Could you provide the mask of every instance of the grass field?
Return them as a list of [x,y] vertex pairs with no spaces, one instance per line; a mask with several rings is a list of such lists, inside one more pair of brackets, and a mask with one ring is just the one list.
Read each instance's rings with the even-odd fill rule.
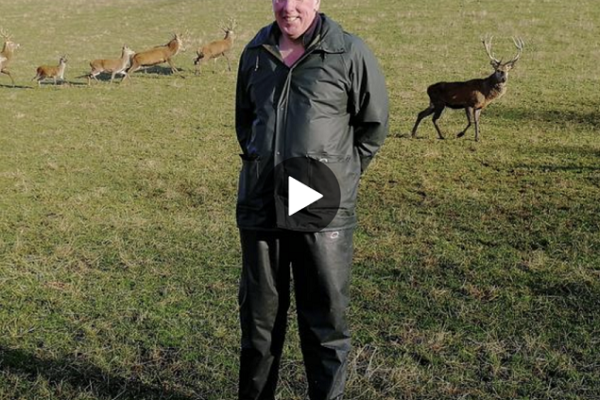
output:
[[[353,341],[347,399],[600,399],[600,77],[600,10],[596,1],[496,0],[323,0],[322,11],[365,39],[379,59],[387,79],[391,102],[391,133],[361,184],[351,307]],[[235,399],[239,341],[237,294],[240,254],[234,216],[239,159],[233,124],[235,73],[228,73],[224,59],[208,63],[200,76],[193,76],[193,50],[200,44],[223,36],[218,23],[234,16],[237,20],[234,66],[242,49],[258,29],[273,19],[267,0],[54,0],[1,0],[0,23],[21,45],[10,67],[17,83],[14,89],[5,74],[0,79],[0,399]],[[439,122],[450,138],[439,142],[429,118],[421,123],[418,140],[408,138],[417,113],[427,106],[426,87],[435,81],[486,77],[492,71],[479,38],[494,34],[495,54],[506,59],[514,53],[511,36],[522,36],[527,46],[509,80],[508,94],[481,114],[481,142],[474,142],[472,129],[463,140],[453,137],[465,124],[463,112],[447,112]],[[101,82],[88,87],[84,78],[91,58],[117,58],[124,42],[137,51],[168,42],[173,31],[189,30],[194,42],[174,60],[182,72],[174,76],[160,68],[136,74],[124,85]],[[304,399],[306,388],[296,328],[292,321],[282,370],[280,400]],[[36,87],[32,79],[39,64],[54,64],[62,54],[68,54],[67,85]]]

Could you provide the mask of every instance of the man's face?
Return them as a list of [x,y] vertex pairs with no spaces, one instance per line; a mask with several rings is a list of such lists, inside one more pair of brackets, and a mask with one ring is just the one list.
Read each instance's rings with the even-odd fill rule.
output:
[[303,35],[310,26],[319,8],[320,0],[272,0],[274,15],[281,32],[294,41]]

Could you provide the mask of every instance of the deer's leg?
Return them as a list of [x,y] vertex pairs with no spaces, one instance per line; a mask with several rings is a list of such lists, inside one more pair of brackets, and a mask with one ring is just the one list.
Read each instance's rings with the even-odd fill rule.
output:
[[231,72],[231,67],[230,60],[226,53],[223,53],[223,58],[224,56],[227,61],[228,65],[228,71]]
[[95,71],[97,70],[92,69],[92,70],[88,76],[87,75],[88,82],[88,86],[91,82],[91,80],[92,78],[97,81],[97,80],[96,76],[100,73]]
[[444,139],[442,132],[437,123],[438,118],[439,119],[443,112],[445,107],[444,105],[436,105],[435,107],[434,114],[432,118],[432,121],[438,133],[439,137],[439,139]]
[[416,137],[417,129],[422,119],[430,115],[434,112],[435,108],[435,107],[431,102],[429,106],[429,107],[419,113],[411,134],[412,138]]
[[200,67],[202,62],[202,58],[203,57],[199,56],[195,59],[194,58],[195,71],[195,75],[199,75],[200,73]]
[[174,65],[171,59],[169,58],[167,61],[171,68],[172,74],[174,74],[178,72],[177,68]]
[[121,81],[122,83],[125,79],[129,79],[130,74],[131,74],[136,71],[140,68],[140,65],[135,62],[132,62],[132,64],[127,70]]
[[15,82],[12,76],[8,70],[1,70],[0,72],[1,72],[9,76],[12,82],[12,86],[14,87],[15,86]]
[[467,126],[460,132],[457,135],[459,138],[465,135],[466,131],[468,130],[472,123],[472,119],[471,116],[474,115],[474,109],[471,107],[466,107],[465,110],[468,122]]
[[118,72],[112,72],[110,82],[112,84],[115,77],[117,73]]
[[479,139],[479,120],[482,109],[477,109],[474,111],[475,129],[475,141],[478,141]]
[[222,56],[226,59],[228,66],[228,71],[231,71],[231,67],[230,60],[226,53],[222,53]]

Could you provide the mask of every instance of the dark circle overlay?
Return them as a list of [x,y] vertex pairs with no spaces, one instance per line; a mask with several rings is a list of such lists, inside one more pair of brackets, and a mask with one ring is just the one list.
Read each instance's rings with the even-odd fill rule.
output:
[[[283,161],[275,167],[275,185],[278,219],[286,226],[280,226],[287,229],[307,231],[319,231],[325,229],[335,217],[339,209],[341,198],[340,185],[335,175],[327,165],[328,160],[324,158],[302,157],[295,157]],[[322,194],[322,198],[302,209],[291,216],[288,216],[289,192],[289,176],[312,189]]]

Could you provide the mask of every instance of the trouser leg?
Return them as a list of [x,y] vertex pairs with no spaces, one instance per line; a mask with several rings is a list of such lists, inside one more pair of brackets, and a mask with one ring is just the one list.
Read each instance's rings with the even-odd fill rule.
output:
[[243,263],[239,294],[240,316],[242,335],[242,344],[239,381],[239,400],[274,400],[280,361],[286,329],[286,320],[290,299],[290,262],[282,248],[282,241],[278,234],[240,230]]
[[341,399],[345,387],[348,357],[351,346],[347,314],[349,303],[349,287],[353,245],[353,229],[336,232],[325,232],[298,234],[302,239],[298,241],[292,261],[301,343],[309,387],[310,400],[320,400]]

